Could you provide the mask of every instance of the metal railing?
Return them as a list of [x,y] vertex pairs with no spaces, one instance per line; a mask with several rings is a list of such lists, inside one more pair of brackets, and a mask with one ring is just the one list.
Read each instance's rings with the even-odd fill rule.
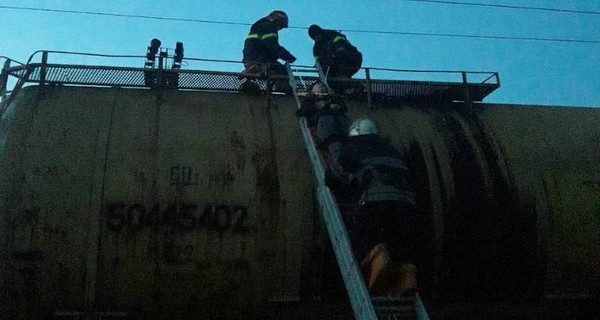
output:
[[[59,51],[41,50],[33,53],[25,64],[2,56],[5,60],[0,79],[0,90],[5,97],[1,108],[5,109],[14,94],[7,95],[10,80],[16,81],[13,92],[27,84],[51,84],[93,86],[191,90],[226,91],[239,91],[244,79],[240,72],[244,68],[240,61],[192,58],[184,58],[183,68],[171,69],[166,66],[173,57],[166,55],[159,55],[158,68],[143,68],[146,56],[138,55],[118,55]],[[377,102],[404,100],[438,99],[456,101],[480,101],[500,86],[499,76],[496,72],[394,69],[365,67],[361,69],[354,79],[342,79],[330,78],[330,84],[336,82],[353,89],[345,93],[348,98],[365,100],[370,106]],[[253,79],[264,93],[271,93],[270,81],[288,76],[264,74]],[[306,74],[304,78],[306,86],[299,86],[299,92],[320,78],[314,74]],[[315,70],[313,66],[294,65],[299,70],[303,68]],[[110,64],[97,64],[104,58],[109,59]],[[131,67],[137,63],[140,67]]]

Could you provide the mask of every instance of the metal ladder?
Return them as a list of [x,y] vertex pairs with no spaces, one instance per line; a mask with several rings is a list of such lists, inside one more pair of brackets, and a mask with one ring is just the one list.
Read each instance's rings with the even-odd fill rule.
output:
[[[360,320],[387,319],[406,319],[429,320],[429,317],[418,294],[413,299],[389,296],[371,297],[368,292],[361,273],[359,265],[356,260],[352,251],[349,238],[337,203],[329,188],[325,184],[324,180],[325,170],[305,118],[301,117],[299,122],[303,137],[313,169],[315,179],[317,198],[336,257],[351,304],[356,319]],[[298,108],[302,107],[298,91],[298,82],[289,63],[285,63],[289,79]],[[300,71],[317,72],[320,80],[331,94],[332,92],[322,69],[317,62],[314,70],[296,70]]]

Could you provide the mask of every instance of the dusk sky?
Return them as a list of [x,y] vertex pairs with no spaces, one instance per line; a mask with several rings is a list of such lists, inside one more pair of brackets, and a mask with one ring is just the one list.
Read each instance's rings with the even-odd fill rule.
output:
[[[451,1],[404,0],[260,1],[140,1],[136,0],[72,1],[13,0],[0,2],[0,54],[24,63],[34,51],[43,49],[108,54],[143,55],[151,38],[159,38],[165,47],[174,48],[177,41],[184,42],[186,57],[240,61],[243,44],[251,23],[275,9],[285,10],[290,18],[290,28],[280,32],[280,42],[298,58],[297,65],[313,65],[312,42],[305,31],[313,22],[325,28],[341,30],[364,55],[363,66],[384,68],[430,70],[499,71],[502,86],[483,101],[493,103],[600,107],[600,0],[473,0]],[[51,62],[97,64],[142,67],[143,59],[114,60],[103,58],[51,57]],[[213,64],[190,62],[183,68],[239,71],[242,67],[234,64]],[[397,77],[387,74],[377,74],[378,78]],[[538,40],[513,39],[534,38]]]

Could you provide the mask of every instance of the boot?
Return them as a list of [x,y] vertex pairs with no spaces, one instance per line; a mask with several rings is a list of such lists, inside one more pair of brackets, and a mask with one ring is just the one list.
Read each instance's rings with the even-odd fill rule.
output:
[[250,64],[245,67],[245,69],[241,71],[240,75],[238,77],[240,80],[248,77],[255,78],[262,76],[264,72],[261,64]]
[[395,291],[396,296],[408,297],[412,297],[416,294],[417,290],[417,268],[414,264],[410,263],[405,263],[400,265],[397,272],[398,276],[398,280],[397,285]]
[[286,95],[292,95],[294,94],[293,90],[291,86],[287,80],[276,80],[274,84],[273,91],[274,92],[281,92],[285,94]]
[[391,259],[390,260],[389,250],[386,244],[380,243],[369,252],[362,263],[363,269],[366,270],[365,280],[368,290],[371,295],[379,295],[385,293],[386,281],[387,283],[385,274]]
[[244,79],[241,84],[240,87],[240,91],[245,93],[254,94],[260,94],[262,91],[259,85],[255,82],[249,79]]

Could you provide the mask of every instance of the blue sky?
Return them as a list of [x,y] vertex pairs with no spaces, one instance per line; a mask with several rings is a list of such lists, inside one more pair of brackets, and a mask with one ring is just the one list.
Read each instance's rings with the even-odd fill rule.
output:
[[[9,6],[166,17],[244,23],[251,23],[276,8],[288,12],[291,28],[280,32],[280,42],[298,58],[297,64],[312,65],[312,42],[304,29],[315,22],[325,28],[343,30],[358,30],[569,39],[600,41],[600,15],[496,8],[398,0],[262,1],[157,1],[117,0],[89,1],[0,0],[0,6]],[[349,32],[345,35],[363,52],[364,60],[363,66],[402,69],[488,71],[498,71],[503,86],[483,101],[493,103],[577,106],[600,106],[600,43],[577,43],[420,36]],[[162,40],[164,46],[173,48],[178,40],[184,43],[186,57],[229,60],[241,60],[241,50],[249,27],[244,25],[217,24],[17,10],[0,8],[0,54],[24,62],[34,51],[42,49],[132,55],[143,55],[150,39],[156,37]],[[600,12],[600,0],[464,0],[460,2],[510,5]],[[143,66],[143,61],[139,59],[113,61],[99,58],[57,57],[50,61],[60,62]],[[191,62],[183,68],[200,69],[237,70],[242,68],[236,65]],[[393,75],[381,74],[374,76],[385,78]]]

